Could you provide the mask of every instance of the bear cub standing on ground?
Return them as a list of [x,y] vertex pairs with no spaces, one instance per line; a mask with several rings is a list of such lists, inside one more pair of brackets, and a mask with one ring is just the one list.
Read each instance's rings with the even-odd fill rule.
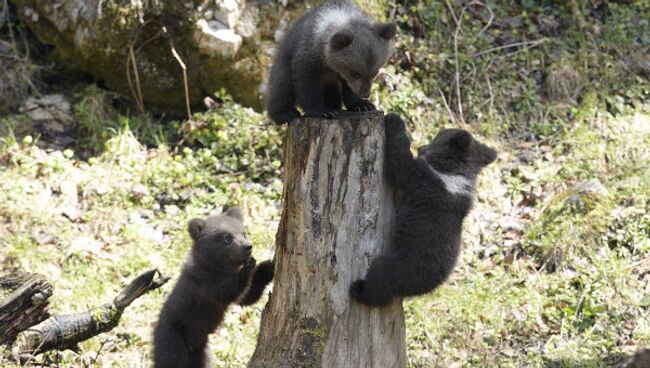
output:
[[389,304],[393,298],[421,295],[430,292],[445,281],[453,269],[460,251],[460,239],[463,220],[471,209],[476,180],[481,169],[496,160],[496,152],[473,138],[469,132],[459,129],[447,129],[440,131],[432,143],[419,148],[417,160],[413,157],[403,121],[396,114],[388,114],[385,119],[386,144],[385,149],[385,170],[388,182],[399,192],[396,222],[390,245],[386,251],[371,262],[365,279],[355,281],[350,288],[350,295],[361,303],[372,306],[383,306]]
[[245,238],[242,213],[238,208],[234,207],[219,215],[210,216],[205,219],[192,219],[189,224],[189,232],[193,241],[193,246],[178,281],[163,307],[154,334],[154,367],[172,367],[176,368],[193,367],[209,367],[211,359],[207,346],[208,335],[213,332],[221,322],[227,307],[235,302],[241,305],[250,305],[259,300],[267,284],[273,279],[274,269],[272,261],[266,261],[255,267],[255,259],[251,256],[252,244]]
[[319,6],[309,11],[290,28],[279,46],[269,78],[267,98],[267,109],[272,120],[279,124],[287,123],[300,116],[296,108],[296,102],[302,107],[307,117],[336,118],[341,107],[341,98],[349,111],[371,111],[376,109],[368,100],[373,80],[392,52],[396,30],[396,23],[378,23],[349,0],[326,0]]

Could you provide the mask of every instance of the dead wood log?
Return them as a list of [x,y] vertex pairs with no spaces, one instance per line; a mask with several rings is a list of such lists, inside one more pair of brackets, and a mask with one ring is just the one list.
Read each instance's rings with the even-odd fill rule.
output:
[[23,360],[25,355],[29,356],[51,350],[62,350],[69,349],[76,350],[78,343],[101,333],[109,331],[117,325],[124,310],[136,299],[147,292],[158,288],[165,284],[170,278],[164,276],[156,269],[152,269],[138,276],[117,295],[111,303],[107,303],[98,307],[85,312],[72,314],[56,315],[18,334],[16,340],[14,352]]
[[7,343],[11,343],[19,332],[48,318],[48,299],[52,294],[52,287],[47,281],[43,275],[31,273],[19,273],[15,274],[0,276],[0,345]]

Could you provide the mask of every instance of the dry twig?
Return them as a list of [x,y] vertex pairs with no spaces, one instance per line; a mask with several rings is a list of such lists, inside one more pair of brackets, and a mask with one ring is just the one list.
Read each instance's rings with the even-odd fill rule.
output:
[[457,109],[457,116],[461,123],[465,124],[461,90],[460,83],[460,71],[458,53],[458,39],[462,29],[462,21],[466,10],[471,6],[479,6],[487,8],[490,13],[490,18],[485,26],[479,32],[479,34],[485,31],[492,23],[494,16],[492,10],[480,1],[473,1],[464,6],[461,10],[459,16],[456,15],[452,6],[449,0],[446,0],[446,4],[455,21],[456,27],[453,37],[454,56],[455,76],[455,89]]
[[[142,30],[151,21],[145,21],[140,25],[128,47],[128,52],[125,64],[127,81],[130,90],[139,110],[140,114],[145,115],[145,109],[139,74],[138,72],[136,56],[141,49],[151,42],[158,38],[163,33],[163,29],[162,25],[159,32],[143,42],[135,49],[135,45]],[[133,83],[132,74],[135,79],[135,83]]]
[[[526,41],[509,44],[491,48],[471,55],[472,57],[476,57],[480,56],[496,51],[509,48],[522,46],[526,49],[532,48],[537,46],[549,40],[546,38],[536,40],[532,41]],[[515,53],[511,53],[507,55],[512,55]]]
[[189,95],[189,89],[187,75],[187,69],[185,64],[180,57],[175,48],[172,39],[169,40],[172,54],[179,64],[182,70],[185,98],[186,107],[188,120],[191,120],[192,116],[191,113]]

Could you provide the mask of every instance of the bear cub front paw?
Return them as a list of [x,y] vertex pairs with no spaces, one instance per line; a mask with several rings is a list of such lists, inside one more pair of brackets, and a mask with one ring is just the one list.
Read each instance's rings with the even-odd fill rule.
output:
[[370,101],[363,99],[353,105],[348,107],[347,111],[364,112],[375,111],[377,110],[374,104],[373,105]]
[[300,117],[300,113],[296,109],[293,109],[289,110],[281,111],[270,113],[269,114],[271,118],[275,123],[279,125],[292,122],[295,119]]
[[338,118],[339,114],[339,112],[334,110],[333,111],[317,112],[305,112],[304,116],[307,117],[313,118],[330,119],[334,119]]
[[405,131],[405,124],[403,120],[396,114],[395,113],[391,113],[387,115],[386,114],[384,121],[386,131],[395,132]]
[[256,272],[257,277],[263,282],[267,283],[273,280],[274,276],[274,265],[272,261],[271,260],[267,260],[258,265]]
[[353,298],[360,299],[362,298],[363,293],[365,285],[365,280],[361,279],[360,279],[353,282],[350,287],[350,294]]

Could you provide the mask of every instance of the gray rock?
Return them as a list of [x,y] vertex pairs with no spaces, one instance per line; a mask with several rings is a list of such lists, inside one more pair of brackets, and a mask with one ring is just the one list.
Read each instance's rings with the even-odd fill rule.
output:
[[20,112],[26,115],[31,121],[35,122],[58,123],[56,130],[61,131],[65,125],[69,124],[72,120],[72,116],[71,105],[63,95],[59,94],[53,94],[40,97],[29,97],[20,109]]
[[236,29],[237,33],[246,38],[251,38],[257,33],[258,27],[259,8],[254,5],[250,4],[245,7],[237,24]]
[[40,143],[49,145],[52,149],[62,149],[74,141],[74,121],[70,102],[62,94],[54,94],[38,97],[29,97],[19,109],[20,113],[25,115],[29,124],[22,126],[16,133],[19,135],[29,134],[34,136],[36,131],[41,134],[41,139]]
[[[246,4],[245,0],[187,1],[135,1],[119,2],[108,0],[12,0],[21,19],[43,42],[54,46],[64,61],[103,81],[107,87],[129,97],[133,96],[136,70],[145,108],[155,107],[169,111],[185,111],[185,88],[179,62],[172,54],[170,40],[187,68],[187,87],[191,104],[200,104],[205,94],[224,88],[239,102],[252,107],[261,108],[262,96],[259,89],[271,60],[262,50],[268,43],[273,42],[274,32],[281,16],[287,12],[276,2]],[[299,4],[290,10],[296,13],[302,12],[303,6]],[[145,21],[145,19],[164,19],[164,24],[160,21]]]
[[217,57],[222,56],[229,57],[233,57],[237,52],[241,46],[242,42],[242,37],[226,26],[218,21],[207,21],[202,19],[197,21],[193,39],[201,53],[210,56]]
[[224,24],[226,24],[228,28],[232,28],[235,26],[241,15],[245,5],[245,0],[236,1],[238,0],[216,0],[215,3],[216,8],[214,12],[214,19],[219,21]]
[[285,34],[290,24],[290,21],[285,17],[283,17],[280,21],[274,33],[274,38],[275,42],[279,43],[284,37]]
[[130,192],[131,196],[135,199],[137,200],[141,200],[142,199],[150,194],[149,189],[144,185],[140,183],[136,183],[131,187]]
[[608,191],[601,182],[597,179],[591,179],[589,180],[580,182],[573,186],[570,190],[570,195],[567,201],[570,204],[578,204],[585,201],[583,200],[588,197],[596,200],[608,196]]

